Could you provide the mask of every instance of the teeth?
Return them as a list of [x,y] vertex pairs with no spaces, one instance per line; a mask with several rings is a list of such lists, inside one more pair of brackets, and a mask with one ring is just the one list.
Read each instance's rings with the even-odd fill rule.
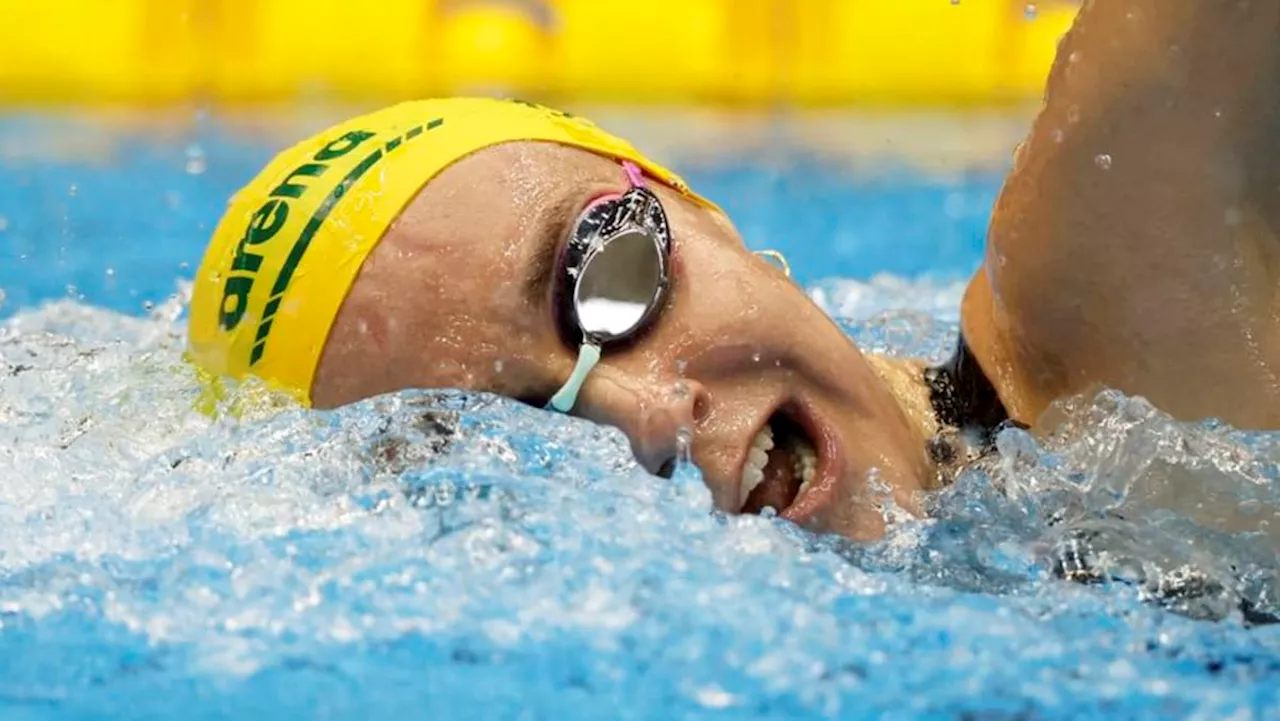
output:
[[802,482],[796,497],[798,499],[807,491],[816,474],[817,462],[817,456],[816,451],[811,444],[806,441],[799,441],[794,448],[795,459],[794,464],[794,473]]
[[753,440],[752,445],[742,471],[741,482],[740,502],[744,504],[751,493],[763,480],[763,471],[768,461],[768,451],[773,449],[774,445],[772,429],[767,423]]
[[[740,502],[745,505],[747,498],[764,480],[764,469],[768,462],[768,452],[775,447],[771,425],[766,425],[754,439],[742,471],[741,481]],[[802,481],[796,498],[805,494],[816,475],[818,460],[815,448],[806,440],[796,439],[792,448],[794,459],[794,475]]]

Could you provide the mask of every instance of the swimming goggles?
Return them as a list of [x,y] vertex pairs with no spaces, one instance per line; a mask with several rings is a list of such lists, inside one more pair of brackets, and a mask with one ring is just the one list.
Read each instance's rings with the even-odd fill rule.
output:
[[671,236],[667,215],[657,196],[646,187],[641,170],[631,161],[622,161],[630,186],[625,192],[606,195],[591,202],[580,215],[561,254],[557,268],[556,295],[553,304],[561,334],[570,345],[579,345],[578,359],[569,380],[551,397],[546,408],[566,413],[572,409],[590,371],[597,365],[603,349],[624,345],[641,334],[664,307],[668,291]]

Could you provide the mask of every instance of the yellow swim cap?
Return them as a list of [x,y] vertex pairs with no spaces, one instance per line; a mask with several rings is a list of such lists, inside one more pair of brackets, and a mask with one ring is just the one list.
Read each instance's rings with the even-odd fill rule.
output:
[[546,141],[584,149],[609,157],[633,161],[651,175],[703,205],[715,207],[692,193],[678,176],[641,155],[634,147],[582,118],[524,102],[474,98],[458,98],[408,102],[344,122],[281,153],[232,200],[212,238],[194,282],[189,331],[189,358],[211,375],[238,378],[252,375],[308,404],[313,380],[326,340],[362,264],[394,220],[427,182],[454,162],[480,149],[511,141]]

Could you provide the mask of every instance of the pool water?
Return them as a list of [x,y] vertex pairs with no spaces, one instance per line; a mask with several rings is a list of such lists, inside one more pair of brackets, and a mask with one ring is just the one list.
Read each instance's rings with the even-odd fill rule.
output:
[[[933,498],[932,520],[910,519],[888,506],[894,522],[884,542],[862,546],[810,535],[774,519],[717,515],[693,467],[663,481],[638,468],[619,432],[491,397],[445,390],[404,392],[324,413],[282,406],[250,383],[226,402],[238,412],[212,419],[193,410],[199,386],[183,360],[185,288],[227,197],[285,141],[321,124],[322,111],[295,111],[283,117],[11,115],[0,120],[0,717],[9,718],[778,718],[1280,718],[1280,537],[1280,436],[1174,422],[1141,400],[1111,393],[1063,402],[1048,437],[1005,431],[997,457]],[[867,349],[941,359],[954,340],[963,280],[979,262],[984,227],[1019,119],[740,121],[662,118],[649,141],[734,217],[752,246],[782,249],[811,294]]]

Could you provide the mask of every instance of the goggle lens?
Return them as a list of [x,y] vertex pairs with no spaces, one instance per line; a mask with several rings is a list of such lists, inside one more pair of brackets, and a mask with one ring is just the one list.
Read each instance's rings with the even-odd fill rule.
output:
[[652,321],[664,302],[668,281],[668,257],[670,246],[670,230],[665,213],[657,196],[645,188],[638,168],[629,162],[624,162],[632,187],[623,195],[598,200],[586,209],[576,223],[560,265],[561,282],[572,291],[561,293],[558,311],[569,325],[582,337],[578,360],[570,380],[552,397],[547,407],[563,412],[571,410],[589,372],[599,360],[603,346],[632,340]]

